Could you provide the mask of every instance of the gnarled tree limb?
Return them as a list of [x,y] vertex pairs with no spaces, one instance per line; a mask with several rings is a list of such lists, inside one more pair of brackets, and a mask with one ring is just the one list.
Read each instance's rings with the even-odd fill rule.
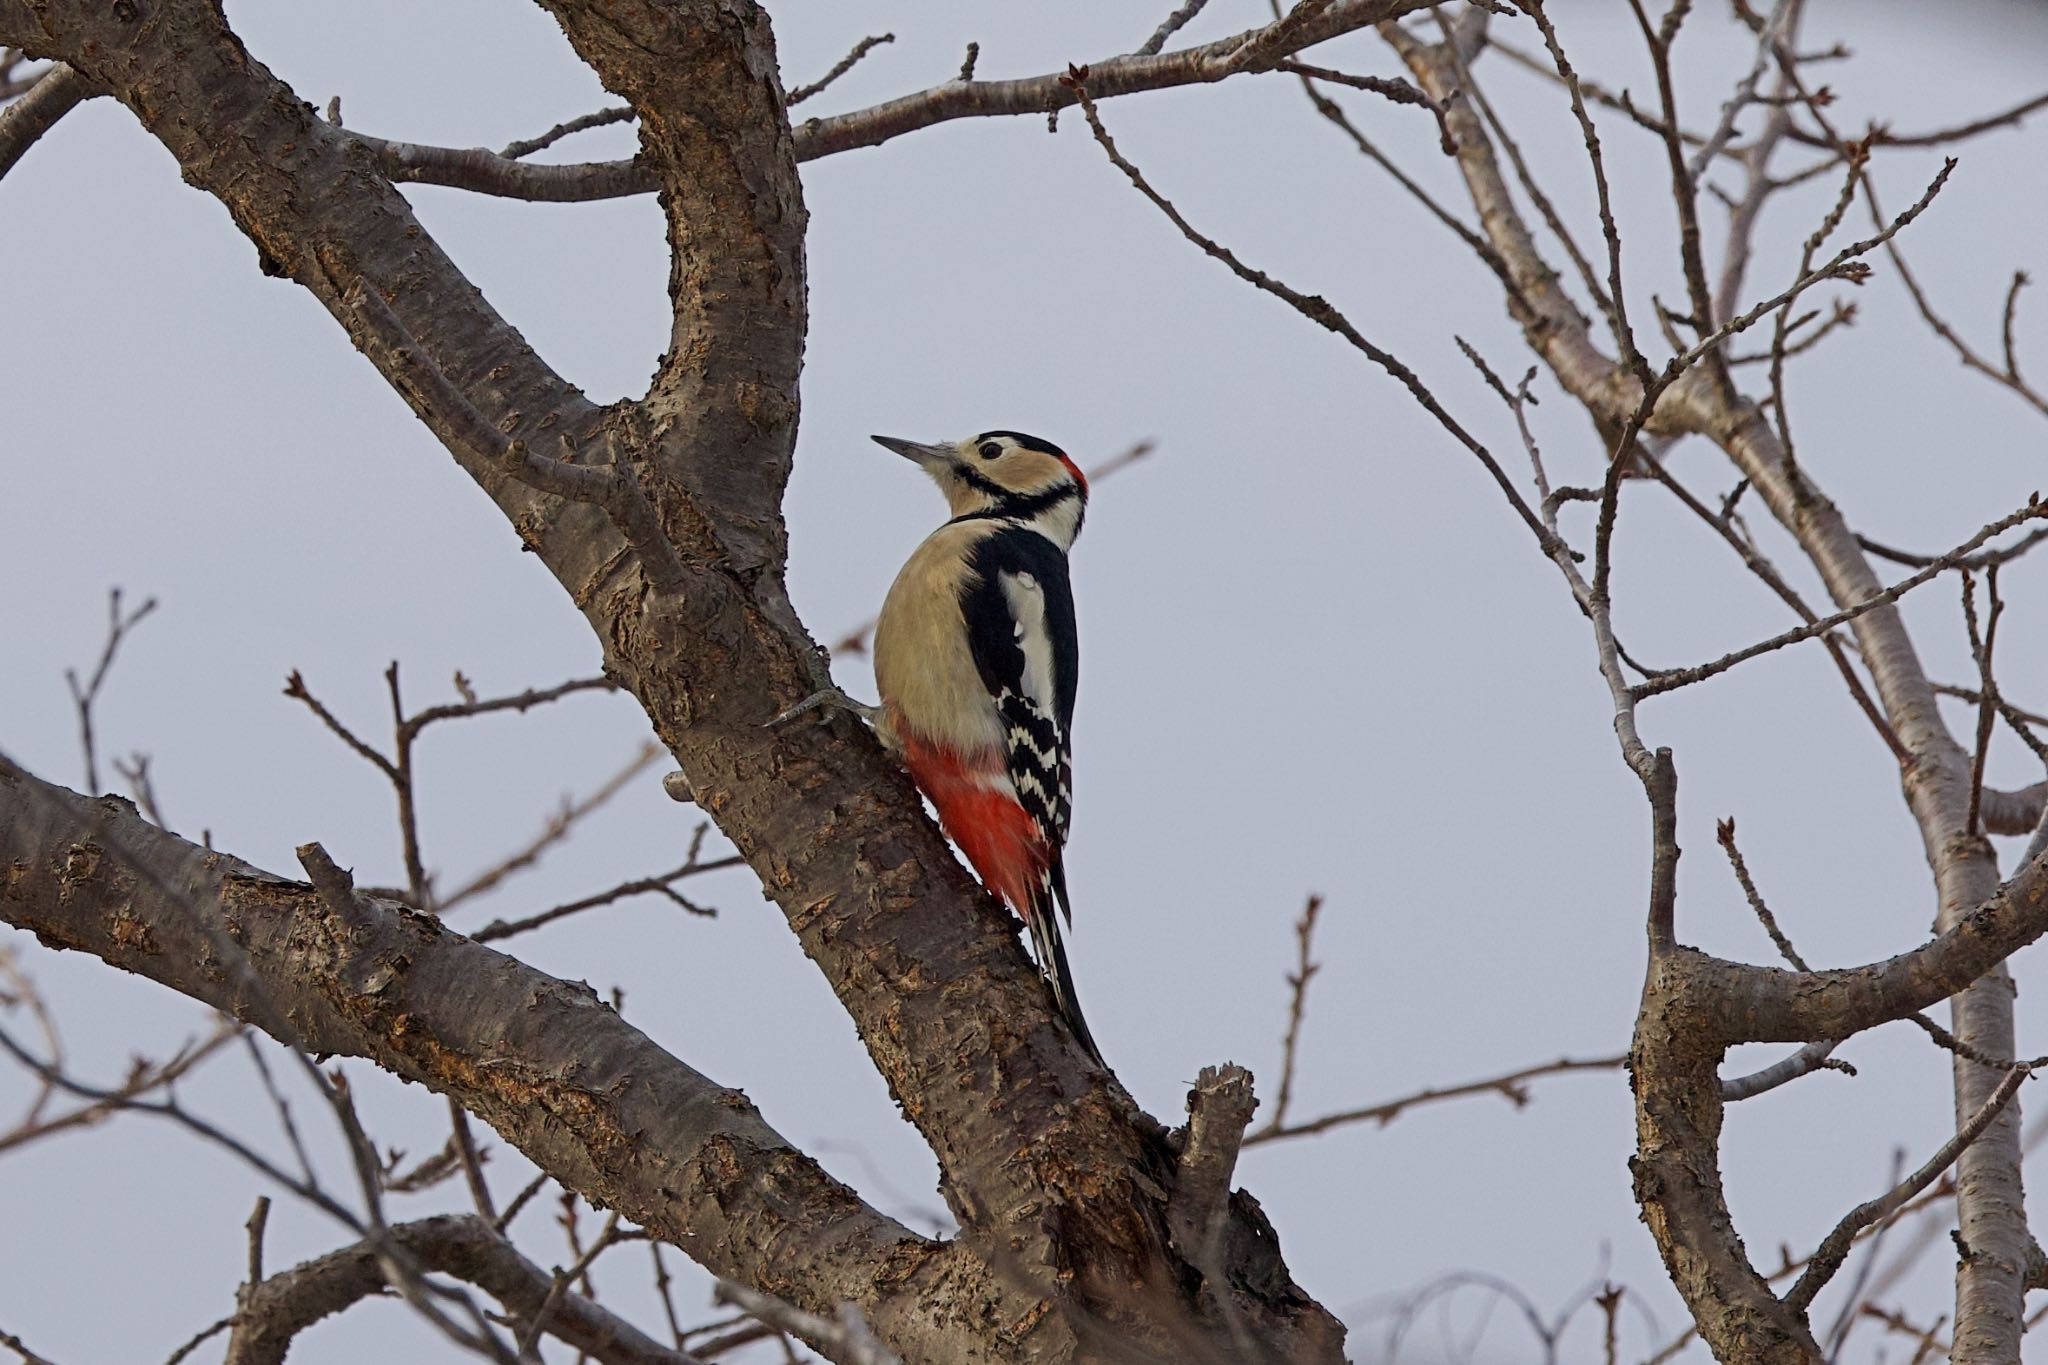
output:
[[[387,1282],[376,1248],[366,1242],[345,1247],[264,1279],[245,1290],[235,1315],[224,1365],[282,1365],[294,1338],[314,1323],[383,1290]],[[482,1288],[519,1320],[531,1320],[554,1291],[553,1278],[475,1215],[442,1215],[391,1226],[386,1235],[424,1270],[447,1274]],[[704,1365],[700,1358],[661,1345],[589,1298],[572,1291],[554,1295],[544,1330],[606,1365]]]
[[[290,1030],[285,1040],[315,1053],[359,1057],[453,1097],[574,1190],[622,1212],[724,1276],[767,1284],[827,1312],[842,1300],[861,1304],[879,1327],[942,1351],[969,1352],[972,1339],[914,1325],[921,1292],[957,1296],[960,1276],[979,1277],[998,1303],[1017,1292],[989,1282],[965,1248],[930,1242],[871,1209],[773,1131],[741,1093],[719,1086],[660,1049],[581,984],[563,982],[442,928],[438,920],[358,894],[348,923],[310,886],[278,878],[150,826],[118,797],[93,801],[0,766],[0,916],[53,947],[87,952],[229,1013]],[[1032,1296],[1022,1295],[1010,1310],[1028,1312]],[[238,947],[241,964],[229,961],[221,945]]]

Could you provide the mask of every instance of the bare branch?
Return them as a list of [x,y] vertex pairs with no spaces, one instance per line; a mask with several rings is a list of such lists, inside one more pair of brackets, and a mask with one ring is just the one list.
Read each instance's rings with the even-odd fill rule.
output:
[[77,715],[87,788],[95,794],[101,791],[97,768],[93,708],[121,644],[132,630],[156,608],[157,600],[151,596],[131,612],[122,611],[122,589],[115,587],[109,591],[107,630],[101,654],[89,680],[82,685],[76,670],[67,669],[65,675]]
[[1888,605],[1947,570],[1958,566],[1969,554],[1990,539],[2029,520],[2048,518],[2048,509],[2037,500],[1984,527],[1960,546],[1930,563],[1928,567],[1834,614],[1733,652],[1707,664],[1672,670],[1634,685],[1631,690],[1638,700],[1695,684],[1748,660],[1797,642],[1825,634],[1877,607]]
[[474,457],[497,466],[531,488],[602,509],[639,556],[642,569],[655,588],[672,589],[685,577],[683,566],[649,498],[629,467],[618,463],[607,467],[570,463],[578,452],[568,435],[561,436],[563,459],[546,461],[492,425],[419,346],[381,294],[354,275],[337,256],[322,262],[349,312],[352,337],[361,348],[374,348],[438,429],[446,431]]
[[0,1346],[14,1352],[20,1359],[22,1365],[54,1365],[49,1360],[33,1351],[18,1337],[0,1329]]
[[[557,1280],[525,1258],[485,1222],[469,1215],[445,1215],[392,1226],[389,1238],[422,1267],[466,1281],[492,1295],[515,1318],[534,1322],[546,1305],[546,1332],[607,1365],[702,1365],[701,1358],[662,1345],[585,1296],[556,1290]],[[276,1365],[284,1360],[292,1338],[318,1320],[382,1290],[388,1282],[376,1245],[366,1240],[280,1273],[244,1295],[226,1365]]]
[[903,1365],[901,1358],[891,1352],[876,1339],[858,1309],[849,1303],[841,1305],[836,1316],[828,1319],[797,1308],[780,1299],[728,1281],[721,1281],[716,1292],[720,1301],[733,1304],[766,1323],[809,1341],[838,1365]]
[[585,163],[534,164],[482,148],[447,148],[386,139],[351,130],[345,135],[372,155],[380,171],[392,182],[436,185],[489,195],[538,202],[586,202],[651,193],[657,188],[655,177],[635,159]]
[[893,32],[862,38],[850,52],[817,81],[789,91],[785,100],[786,107],[794,107],[821,92],[846,74],[875,47],[896,41]]
[[1166,17],[1134,55],[1147,56],[1158,54],[1172,35],[1196,17],[1207,4],[1209,0],[1187,0]]
[[688,876],[742,866],[745,860],[737,854],[704,862],[690,861],[671,871],[651,877],[628,880],[606,890],[515,921],[494,920],[470,936],[479,943],[491,942],[528,932],[574,914],[640,894],[659,893],[689,913],[706,917],[716,915],[714,910],[696,904],[673,891],[673,883]]
[[101,93],[92,81],[68,65],[60,62],[43,74],[17,99],[0,110],[0,177],[4,177],[28,150],[62,118],[81,103]]
[[1196,230],[1170,201],[1153,188],[1140,171],[1120,153],[1100,119],[1085,82],[1078,79],[1073,83],[1091,130],[1107,156],[1141,194],[1156,206],[1190,242],[1224,265],[1245,282],[1285,302],[1308,319],[1343,338],[1397,380],[1438,423],[1480,461],[1547,554],[1559,548],[1561,543],[1536,515],[1489,451],[1456,421],[1408,366],[1361,334],[1346,317],[1320,296],[1304,295],[1266,273],[1244,264],[1233,252]]
[[[1099,99],[1224,79],[1281,59],[1339,35],[1398,18],[1424,7],[1427,0],[1306,0],[1277,22],[1202,45],[1154,55],[1140,53],[1087,62],[1089,97]],[[807,122],[795,127],[799,162],[875,144],[949,120],[999,115],[1043,116],[1078,102],[1075,90],[1063,83],[1063,72],[1016,80],[951,82],[852,113]]]
[[507,160],[518,160],[550,146],[564,138],[575,133],[631,120],[635,116],[631,106],[613,106],[557,124],[537,137],[511,143],[497,153],[498,157]]
[[444,720],[478,716],[508,710],[523,713],[533,707],[586,691],[614,692],[620,690],[614,680],[602,675],[575,679],[547,688],[530,689],[515,695],[483,700],[469,699],[461,703],[430,707],[403,719],[403,728],[414,735],[429,724]]
[[547,850],[566,838],[579,822],[604,805],[661,757],[663,751],[651,741],[643,743],[633,756],[585,797],[565,800],[530,842],[480,872],[448,895],[438,898],[437,907],[444,915],[465,902],[498,887],[509,877],[536,864]]
[[2013,1066],[1988,1099],[1925,1164],[1885,1194],[1850,1211],[1825,1238],[1784,1300],[1795,1311],[1803,1312],[1840,1267],[1858,1231],[1895,1212],[1942,1174],[1991,1123],[2031,1073],[2026,1066]]
[[1303,1020],[1307,988],[1311,979],[1321,967],[1311,959],[1312,939],[1323,900],[1319,894],[1309,894],[1301,917],[1296,921],[1297,958],[1296,969],[1286,977],[1290,990],[1288,1021],[1283,1040],[1282,1073],[1268,1126],[1277,1128],[1283,1125],[1290,1106],[1297,1065],[1297,1050]]
[[[585,988],[564,983],[449,932],[434,921],[358,897],[347,928],[319,894],[184,842],[114,807],[95,805],[0,764],[0,861],[27,871],[9,881],[0,908],[7,921],[142,974],[218,1007],[244,1013],[258,1008],[242,973],[221,973],[208,945],[232,933],[270,1011],[288,1010],[300,1046],[334,1056],[369,1056],[390,1070],[460,1099],[546,1170],[565,1172],[589,1195],[703,1254],[720,1274],[757,1274],[756,1250],[771,1246],[780,1272],[827,1304],[872,1293],[881,1267],[900,1246],[909,1264],[969,1270],[940,1248],[874,1212],[780,1138],[736,1092],[716,1086],[654,1046]],[[349,1221],[348,1210],[251,1152],[245,1157],[278,1183]],[[714,1149],[739,1162],[739,1184],[706,1186],[692,1164]],[[190,903],[178,904],[132,868],[160,867],[163,884],[189,888]],[[380,982],[375,1013],[343,1009],[373,976]],[[192,1126],[203,1121],[139,1099],[128,1105]],[[879,1315],[916,1314],[920,1294],[874,1308]],[[490,1065],[466,1038],[487,1019]],[[898,1329],[943,1342],[949,1329],[916,1328],[904,1317]],[[571,1127],[553,1117],[572,1109],[587,1116]],[[93,907],[119,903],[121,917],[100,916]],[[396,974],[375,964],[408,963]],[[730,1236],[736,1218],[751,1231]]]
[[1214,1263],[1214,1244],[1245,1132],[1256,1108],[1251,1072],[1233,1064],[1202,1068],[1187,1098],[1187,1117],[1178,1166],[1179,1178],[1171,1210],[1175,1240],[1191,1263],[1209,1273]]
[[[537,202],[579,202],[650,193],[658,187],[654,172],[635,159],[580,164],[534,165],[511,156],[535,149],[517,142],[499,154],[483,148],[448,148],[384,139],[352,131],[345,134],[373,155],[381,171],[394,182],[430,184]],[[963,118],[1014,115],[1043,116],[1075,102],[1058,73],[1009,81],[975,81],[969,75],[863,110],[795,123],[792,130],[799,162],[876,144],[934,125]],[[1101,98],[1215,81],[1262,68],[1243,55],[1249,50],[1268,63],[1326,40],[1423,8],[1428,0],[1317,0],[1315,17],[1290,28],[1281,40],[1262,47],[1257,41],[1279,24],[1173,53],[1114,56],[1092,64],[1093,93]],[[574,120],[533,141],[541,146],[586,124]],[[607,110],[591,119],[627,111]]]
[[[32,1115],[8,1131],[0,1132],[0,1152],[58,1133],[96,1124],[128,1106],[129,1102],[154,1093],[176,1081],[243,1033],[239,1024],[225,1020],[208,1037],[186,1045],[164,1063],[138,1063],[124,1082],[100,1095],[86,1097],[89,1102],[47,1118]],[[46,1078],[46,1091],[53,1092],[57,1087]],[[61,1052],[53,1052],[55,1064],[61,1066]]]
[[1352,1123],[1373,1122],[1384,1125],[1412,1107],[1472,1095],[1499,1094],[1517,1109],[1527,1104],[1530,1098],[1525,1082],[1547,1076],[1579,1072],[1620,1070],[1627,1062],[1625,1054],[1605,1057],[1576,1059],[1563,1058],[1483,1080],[1447,1087],[1430,1087],[1397,1099],[1355,1109],[1341,1111],[1303,1122],[1279,1126],[1269,1123],[1249,1133],[1243,1141],[1245,1146],[1315,1134]]
[[1737,1103],[1765,1093],[1820,1069],[1838,1070],[1852,1075],[1856,1072],[1848,1063],[1832,1058],[1831,1052],[1840,1045],[1840,1040],[1822,1040],[1807,1044],[1785,1058],[1748,1075],[1721,1080],[1719,1092],[1722,1103]]

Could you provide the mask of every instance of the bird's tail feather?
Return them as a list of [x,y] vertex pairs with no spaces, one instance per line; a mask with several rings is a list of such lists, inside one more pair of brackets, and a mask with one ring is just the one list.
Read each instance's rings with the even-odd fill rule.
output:
[[1080,1009],[1071,971],[1064,948],[1059,912],[1066,904],[1063,869],[1055,862],[1038,886],[1024,917],[1031,935],[1040,970],[1051,988],[1055,1001],[1077,1039],[1096,1063],[1107,1068]]

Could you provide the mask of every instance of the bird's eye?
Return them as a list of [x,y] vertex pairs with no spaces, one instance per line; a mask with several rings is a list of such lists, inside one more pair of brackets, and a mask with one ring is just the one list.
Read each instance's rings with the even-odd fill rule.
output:
[[1003,452],[1003,447],[999,442],[993,441],[982,442],[977,451],[984,460],[993,460],[999,457]]

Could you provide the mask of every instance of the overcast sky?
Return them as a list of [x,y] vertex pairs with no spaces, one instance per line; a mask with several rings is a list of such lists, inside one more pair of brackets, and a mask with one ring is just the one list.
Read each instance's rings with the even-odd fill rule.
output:
[[[804,166],[812,317],[790,517],[793,598],[822,641],[869,617],[909,548],[944,514],[936,491],[866,434],[942,439],[1000,426],[1046,435],[1091,465],[1145,439],[1158,453],[1098,488],[1074,564],[1085,665],[1076,734],[1074,969],[1093,1030],[1130,1091],[1170,1123],[1197,1068],[1229,1058],[1276,1082],[1294,919],[1311,890],[1327,897],[1294,1108],[1297,1118],[1555,1058],[1624,1051],[1642,978],[1646,811],[1614,745],[1587,633],[1562,584],[1473,461],[1363,358],[1202,257],[1136,196],[1072,118],[960,122]],[[599,648],[559,589],[308,294],[258,273],[253,248],[121,108],[102,100],[73,113],[0,184],[8,323],[0,331],[0,748],[52,780],[83,782],[63,672],[97,654],[109,585],[162,602],[125,651],[99,712],[104,755],[148,751],[170,824],[277,872],[315,838],[367,883],[403,881],[388,787],[279,690],[291,668],[339,715],[381,736],[384,665],[398,659],[414,702],[451,700],[454,671],[500,693],[596,671]],[[1639,1358],[1685,1321],[1628,1191],[1634,1121],[1621,1074],[1541,1081],[1525,1110],[1478,1098],[1246,1154],[1239,1175],[1272,1217],[1297,1280],[1352,1323],[1355,1359],[1382,1358],[1385,1303],[1452,1271],[1499,1277],[1548,1310],[1605,1276],[1641,1293],[1622,1340]],[[1643,711],[1646,739],[1675,747],[1681,783],[1681,935],[1731,957],[1772,958],[1713,845],[1713,820],[1730,815],[1778,916],[1811,961],[1856,964],[1917,942],[1934,904],[1893,766],[1817,648],[1779,652]],[[1513,428],[1455,349],[1461,334],[1510,375],[1529,364],[1488,274],[1274,76],[1113,101],[1102,112],[1123,146],[1201,227],[1394,348],[1518,472]],[[693,1066],[752,1095],[772,1124],[879,1205],[922,1227],[943,1216],[932,1164],[780,916],[742,872],[690,884],[712,921],[649,897],[578,917],[512,945],[545,971],[624,989],[626,1016]],[[232,1306],[259,1176],[169,1127],[136,1116],[5,1155],[0,1195],[0,1324],[61,1365],[156,1359]],[[1801,461],[1863,532],[1924,551],[1946,550],[2044,484],[2042,420],[1956,367],[1881,265],[1856,326],[1798,365],[1790,384]],[[228,13],[253,53],[316,105],[338,94],[349,127],[417,142],[498,146],[610,101],[537,7],[389,0],[332,6],[241,0]],[[549,361],[600,401],[641,393],[667,338],[663,228],[653,199],[547,207],[411,188],[423,223]],[[1896,1144],[1920,1160],[1948,1129],[1947,1058],[1897,1026],[1845,1047],[1861,1076],[1824,1073],[1732,1112],[1722,1151],[1738,1225],[1759,1261],[1811,1248],[1845,1209],[1884,1187]],[[1035,74],[1134,48],[1171,5],[772,4],[787,86],[816,78],[865,33],[897,35],[804,113],[847,110],[946,79],[975,39],[984,78]],[[437,729],[421,745],[425,857],[447,887],[533,834],[561,796],[600,785],[648,734],[630,699],[582,695],[536,715]],[[1858,60],[1826,69],[1845,126],[1933,127],[2038,93],[2048,10],[1993,0],[1943,7],[1816,3],[1804,47],[1848,40]],[[1629,487],[1615,573],[1623,638],[1648,663],[1692,663],[1785,627],[1785,610],[1668,497]],[[2042,267],[2042,131],[1983,138],[1905,246],[1968,334],[1991,344],[2010,271]],[[192,1003],[0,928],[57,1008],[76,1069],[103,1078],[208,1026]],[[661,795],[652,770],[505,894],[454,919],[467,930],[675,864],[696,816]],[[1681,298],[1661,149],[1617,123],[1608,134],[1634,300]],[[1541,81],[1490,58],[1479,70],[1565,214],[1593,240],[1589,179],[1570,112]],[[1558,5],[1578,68],[1609,86],[1651,89],[1623,6]],[[303,1337],[293,1361],[343,1362],[390,1341],[421,1362],[446,1350],[393,1306],[369,1304]],[[1685,108],[1709,123],[1748,54],[1718,6],[1704,6],[1679,49]],[[2030,560],[2006,575],[2005,678],[2038,708],[2048,583]],[[424,1155],[444,1140],[442,1102],[351,1065],[375,1135]],[[1375,138],[1462,207],[1426,114],[1357,96],[1346,101]],[[245,1057],[229,1053],[180,1089],[190,1105],[278,1148]],[[1834,185],[1773,206],[1750,283],[1753,298],[1781,289]],[[1558,481],[1591,482],[1601,454],[1582,415],[1545,379],[1537,429]],[[1948,580],[1906,608],[1936,677],[1965,682],[1970,663]],[[270,1224],[274,1267],[347,1239],[316,1212],[281,1202]],[[643,1252],[629,1247],[600,1281],[609,1299],[651,1321]],[[2022,1053],[2044,1051],[2040,948],[2019,955]],[[1508,1310],[1486,1324],[1479,1360],[1536,1359],[1532,1338]],[[1895,151],[1876,167],[1888,201],[1911,202],[1935,160]],[[1368,33],[1322,48],[1318,61],[1392,74],[1387,51]],[[1206,40],[1259,22],[1264,4],[1216,0],[1188,34]],[[1702,491],[1734,481],[1716,451],[1683,446],[1672,467]],[[1947,1260],[1932,1257],[1907,1298],[1924,1320],[1946,1310]],[[563,145],[566,160],[628,154],[634,135],[614,127]],[[494,1141],[493,1184],[509,1194],[530,1168]],[[2032,780],[2018,749],[1993,755],[1994,782]],[[1565,1342],[1568,1359],[1598,1350],[1590,1313]],[[1402,1357],[1428,1361],[1442,1341],[1430,1318]],[[1791,543],[1762,527],[1767,549],[1805,586]],[[0,1070],[0,1117],[32,1091]],[[2048,353],[2048,328],[2025,322],[2022,355]],[[872,697],[864,658],[840,681]]]

